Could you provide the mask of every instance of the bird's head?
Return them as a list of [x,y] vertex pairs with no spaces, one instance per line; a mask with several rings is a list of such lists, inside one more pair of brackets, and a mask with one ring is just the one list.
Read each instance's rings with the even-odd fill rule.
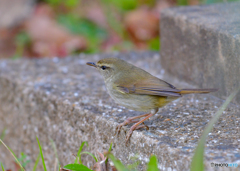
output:
[[96,63],[92,62],[87,62],[86,64],[90,66],[92,66],[96,68],[100,71],[101,75],[103,75],[104,79],[106,80],[124,72],[125,72],[130,64],[126,62],[125,61],[118,58],[105,58],[100,60]]

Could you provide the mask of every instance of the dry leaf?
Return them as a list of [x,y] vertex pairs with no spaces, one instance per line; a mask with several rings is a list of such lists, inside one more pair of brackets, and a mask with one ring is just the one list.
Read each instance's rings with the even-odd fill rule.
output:
[[53,57],[56,56],[60,57],[64,57],[68,55],[73,51],[78,50],[82,50],[86,48],[86,42],[84,38],[79,36],[73,35],[67,31],[64,27],[60,26],[54,19],[51,11],[48,6],[44,5],[39,5],[36,9],[34,14],[32,16],[26,23],[26,30],[30,37],[32,41],[32,51],[37,54],[37,55],[42,57],[47,56]]
[[143,7],[132,11],[126,14],[124,21],[126,28],[130,34],[134,42],[138,45],[155,37],[158,35],[159,22],[159,18],[154,12],[147,8]]
[[106,164],[106,161],[107,157],[103,156],[105,155],[99,152],[98,153],[101,159],[101,161],[100,161],[96,163],[95,163],[93,167],[94,171],[117,171],[115,167],[110,165],[109,161],[108,160]]
[[104,14],[103,10],[100,5],[101,4],[97,4],[97,2],[94,3],[92,3],[87,6],[83,9],[81,9],[85,12],[84,13],[83,15],[88,19],[95,23],[99,26],[105,28],[109,27],[108,26],[105,14]]

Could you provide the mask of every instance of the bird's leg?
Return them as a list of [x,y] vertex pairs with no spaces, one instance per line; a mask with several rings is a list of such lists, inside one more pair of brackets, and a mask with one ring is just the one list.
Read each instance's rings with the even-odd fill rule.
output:
[[[136,119],[148,116],[149,115],[151,114],[143,114],[145,115],[141,115],[133,117],[127,118],[123,123],[119,124],[116,128],[116,134],[119,134],[122,126],[123,126],[127,125],[131,123],[136,123],[140,121],[133,121]],[[134,128],[137,129],[144,127],[147,127],[148,129],[148,127],[144,125],[142,126],[137,127],[139,128]]]
[[138,122],[131,127],[127,135],[125,140],[126,142],[126,144],[129,140],[134,130],[136,130],[139,126],[139,125],[148,119],[156,113],[152,113],[150,114],[149,114],[143,119]]

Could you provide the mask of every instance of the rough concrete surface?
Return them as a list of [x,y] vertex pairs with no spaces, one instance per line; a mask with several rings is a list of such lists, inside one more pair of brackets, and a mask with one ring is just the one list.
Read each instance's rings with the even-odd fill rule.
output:
[[[202,87],[213,87],[220,88],[216,95],[221,98],[225,98],[235,89],[240,85],[240,81],[239,77],[240,73],[240,8],[240,2],[235,2],[233,3],[225,3],[210,5],[197,6],[173,8],[167,9],[162,12],[161,17],[161,60],[163,68],[172,75],[176,76],[181,79],[189,83]],[[235,100],[236,103],[240,104],[240,96],[239,94]]]
[[[13,61],[5,60],[0,60],[0,133],[6,127],[6,135],[3,141],[17,154],[23,152],[29,156],[31,161],[26,170],[31,170],[39,151],[36,139],[37,135],[41,143],[48,170],[54,170],[55,156],[51,143],[51,139],[55,142],[61,165],[69,164],[74,161],[74,157],[77,153],[79,147],[83,141],[87,141],[90,146],[83,151],[89,151],[95,154],[107,150],[113,141],[113,153],[126,164],[131,163],[129,158],[137,154],[140,161],[139,170],[144,170],[147,161],[151,154],[156,154],[159,160],[159,167],[161,171],[168,170],[184,171],[189,169],[191,159],[193,151],[204,128],[223,102],[212,95],[187,95],[160,109],[158,113],[145,123],[151,128],[147,131],[143,129],[134,131],[129,145],[125,146],[125,136],[130,126],[124,127],[119,136],[114,136],[116,125],[130,116],[140,115],[140,112],[131,111],[114,103],[106,92],[103,80],[98,72],[93,68],[85,65],[86,62],[98,60],[110,56],[119,57],[128,61],[171,83],[177,87],[188,88],[194,87],[167,75],[159,64],[160,56],[154,52],[138,53],[120,53],[96,55],[86,55],[82,54],[77,57],[29,60],[23,59]],[[221,117],[208,137],[205,154],[205,164],[206,170],[213,170],[210,163],[237,163],[240,167],[240,123],[240,117],[239,108],[232,103]],[[5,148],[0,145],[0,160],[8,168],[13,165],[13,158]],[[94,162],[90,156],[82,156],[83,163],[92,166]],[[43,170],[40,162],[38,170]]]

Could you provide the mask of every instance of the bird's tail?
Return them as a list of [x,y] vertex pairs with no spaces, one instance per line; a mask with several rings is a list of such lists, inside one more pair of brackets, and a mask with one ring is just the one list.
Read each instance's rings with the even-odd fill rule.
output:
[[202,94],[200,93],[208,93],[217,91],[219,89],[179,89],[182,90],[178,93],[183,94],[187,94],[198,93]]

